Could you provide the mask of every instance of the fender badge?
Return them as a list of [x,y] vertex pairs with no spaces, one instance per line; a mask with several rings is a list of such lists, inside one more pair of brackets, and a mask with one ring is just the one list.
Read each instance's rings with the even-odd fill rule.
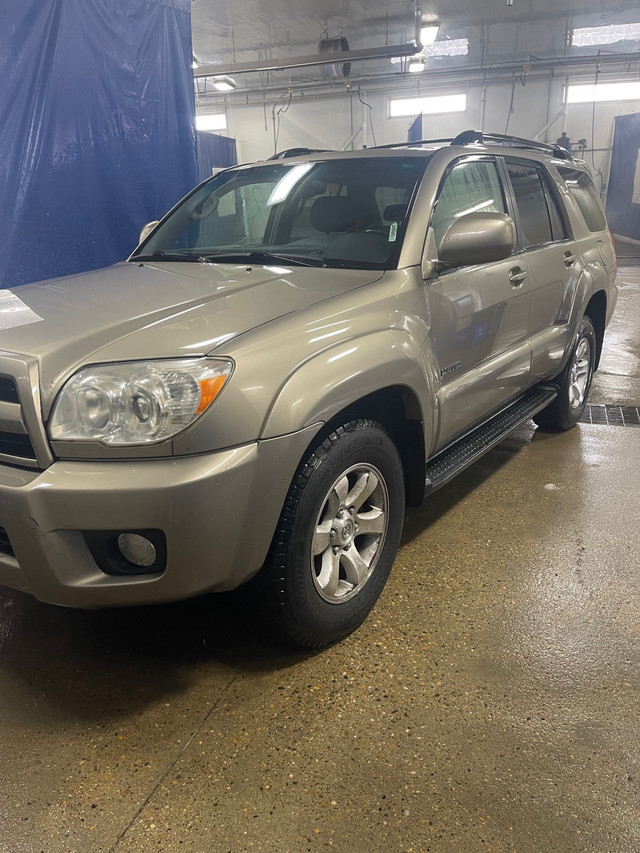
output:
[[459,361],[440,370],[440,376],[443,377],[449,374],[454,372],[460,368],[463,362]]

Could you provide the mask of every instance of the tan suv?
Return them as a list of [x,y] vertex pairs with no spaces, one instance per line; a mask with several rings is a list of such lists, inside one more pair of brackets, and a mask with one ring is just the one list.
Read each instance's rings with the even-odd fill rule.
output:
[[169,601],[252,582],[255,599],[268,621],[293,641],[316,648],[345,637],[364,620],[384,586],[398,547],[406,504],[416,505],[529,417],[552,429],[570,429],[581,416],[615,301],[615,255],[599,199],[586,166],[562,149],[521,139],[466,132],[455,139],[344,153],[321,153],[232,168],[201,184],[153,227],[127,262],[85,274],[0,292],[0,583],[31,593],[42,601],[87,608]]

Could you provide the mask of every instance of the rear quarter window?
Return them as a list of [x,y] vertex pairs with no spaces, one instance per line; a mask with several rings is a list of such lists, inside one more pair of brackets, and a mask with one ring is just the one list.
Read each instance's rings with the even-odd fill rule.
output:
[[598,193],[589,175],[581,170],[559,167],[558,170],[571,196],[575,201],[582,214],[588,229],[593,232],[604,230],[607,226],[606,220]]

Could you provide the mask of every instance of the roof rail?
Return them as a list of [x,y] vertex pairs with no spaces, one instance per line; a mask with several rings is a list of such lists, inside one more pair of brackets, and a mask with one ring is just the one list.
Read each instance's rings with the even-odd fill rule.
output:
[[325,153],[328,149],[313,149],[306,147],[295,147],[279,151],[267,159],[272,160],[286,159],[291,157],[302,156],[319,153]]
[[540,151],[565,160],[570,160],[574,159],[569,151],[556,144],[550,144],[519,137],[472,130],[466,130],[454,137],[409,141],[375,146],[376,149],[388,149],[412,147],[430,144],[448,144],[452,146],[472,144],[494,144]]
[[480,131],[468,130],[462,132],[451,141],[450,145],[485,144],[494,144],[540,151],[565,160],[573,160],[571,153],[566,149],[556,144],[550,144],[519,137],[500,134],[487,133]]
[[379,149],[390,149],[417,146],[425,144],[452,143],[453,139],[452,137],[420,140],[386,144],[376,146],[372,146],[366,150]]

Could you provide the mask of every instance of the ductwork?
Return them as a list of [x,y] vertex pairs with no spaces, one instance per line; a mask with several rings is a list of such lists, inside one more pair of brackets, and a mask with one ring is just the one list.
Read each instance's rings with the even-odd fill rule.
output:
[[[194,77],[201,77],[225,75],[236,75],[244,73],[279,71],[296,68],[327,65],[327,55],[306,55],[308,56],[290,57],[273,60],[261,60],[204,65],[194,70]],[[421,27],[422,17],[420,0],[414,0],[414,11],[415,43],[408,43],[392,45],[341,52],[339,58],[340,64],[369,60],[382,59],[396,57],[410,57],[422,51],[421,36]]]

